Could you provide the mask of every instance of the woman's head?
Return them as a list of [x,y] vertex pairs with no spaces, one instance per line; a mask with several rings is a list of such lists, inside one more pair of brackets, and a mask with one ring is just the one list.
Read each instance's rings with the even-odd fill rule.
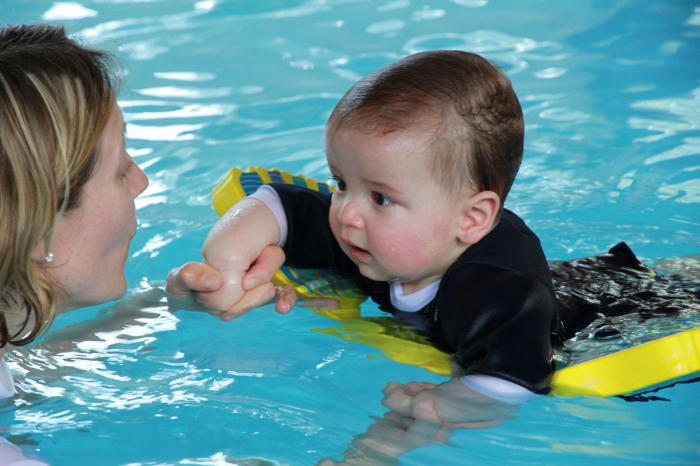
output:
[[[91,242],[97,239],[89,234],[101,229],[106,233],[115,233],[104,226],[110,214],[92,219],[100,199],[108,206],[119,200],[112,217],[119,214],[133,217],[133,197],[142,191],[147,182],[142,172],[132,168],[123,146],[123,123],[115,102],[115,82],[111,57],[106,53],[86,48],[66,37],[62,28],[46,26],[13,26],[0,29],[0,283],[2,294],[0,300],[0,347],[8,343],[25,344],[31,341],[51,322],[57,308],[69,308],[115,298],[123,292],[123,287],[91,297],[84,295],[76,301],[75,267],[89,265],[85,254],[97,249]],[[120,189],[116,182],[121,169],[133,173],[125,180],[123,191],[136,192],[129,200],[130,206],[120,199],[125,196],[105,189]],[[89,285],[110,273],[107,269],[118,265],[106,263],[103,270],[85,270],[84,284]],[[107,170],[114,170],[114,180],[107,179],[106,171],[98,181],[95,176]],[[133,233],[132,219],[124,218],[125,229]],[[115,182],[105,188],[100,182]],[[85,199],[89,189],[92,197]]]

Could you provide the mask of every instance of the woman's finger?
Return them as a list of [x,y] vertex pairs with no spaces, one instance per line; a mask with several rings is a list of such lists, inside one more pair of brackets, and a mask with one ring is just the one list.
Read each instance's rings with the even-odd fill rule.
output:
[[193,292],[209,292],[218,290],[222,284],[222,279],[218,271],[205,264],[197,262],[190,262],[170,271],[167,278],[166,289],[167,293],[177,296],[183,296],[191,294]]
[[285,259],[285,255],[282,249],[277,246],[268,246],[263,249],[253,265],[249,269],[245,274],[242,281],[242,285],[245,291],[251,290],[261,285],[272,281],[272,278],[284,263]]
[[245,292],[242,298],[235,303],[231,308],[221,314],[221,319],[227,321],[240,316],[246,313],[253,308],[266,304],[274,298],[276,293],[275,288],[272,283],[268,282],[251,290]]

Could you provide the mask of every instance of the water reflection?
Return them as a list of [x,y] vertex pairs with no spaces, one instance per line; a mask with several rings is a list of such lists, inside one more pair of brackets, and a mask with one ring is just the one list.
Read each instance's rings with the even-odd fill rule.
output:
[[405,22],[401,20],[387,20],[370,24],[366,28],[366,32],[373,35],[376,34],[381,34],[385,35],[387,34],[394,33],[399,30],[405,27]]
[[695,328],[700,325],[700,303],[694,306],[690,306],[672,317],[662,316],[651,318],[643,318],[636,314],[611,317],[595,321],[570,340],[568,340],[558,354],[560,360],[569,364],[574,364],[615,352],[671,334]]
[[556,62],[564,60],[569,56],[562,46],[556,43],[548,41],[538,41],[531,38],[514,36],[498,31],[481,30],[470,33],[452,33],[428,34],[412,38],[403,47],[408,54],[427,50],[440,49],[451,49],[466,50],[484,54],[502,66],[508,75],[514,75],[539,62]]
[[451,0],[451,2],[457,5],[465,7],[473,8],[486,6],[488,4],[489,0]]
[[193,140],[197,138],[195,133],[205,126],[201,124],[159,125],[146,126],[130,123],[127,127],[127,136],[131,139],[137,139],[149,141],[184,141]]
[[190,88],[170,86],[162,86],[160,87],[146,88],[138,89],[137,92],[143,95],[155,97],[174,98],[199,99],[206,99],[221,98],[230,96],[232,92],[232,88],[228,87],[218,88]]
[[177,72],[154,72],[155,77],[168,80],[197,82],[195,81],[209,81],[215,78],[215,76],[213,73],[205,72],[188,72],[181,71]]
[[[651,111],[663,114],[663,118],[644,118],[636,116],[629,119],[628,123],[631,128],[647,130],[655,134],[635,139],[639,142],[654,142],[689,131],[696,131],[700,129],[700,87],[692,90],[689,98],[679,97],[637,101],[631,104],[631,109]],[[672,121],[669,116],[675,117]]]
[[52,7],[43,14],[41,19],[48,21],[57,21],[74,20],[94,17],[98,16],[98,11],[88,8],[77,2],[55,2]]
[[[155,120],[170,118],[189,118],[208,117],[226,115],[231,113],[236,109],[236,105],[204,104],[188,104],[172,110],[156,111],[143,111],[123,114],[128,121]],[[130,105],[134,105],[143,106],[146,102],[131,102]]]
[[430,9],[429,7],[425,7],[420,10],[414,11],[412,16],[415,21],[435,20],[443,17],[446,13],[446,11],[442,9]]

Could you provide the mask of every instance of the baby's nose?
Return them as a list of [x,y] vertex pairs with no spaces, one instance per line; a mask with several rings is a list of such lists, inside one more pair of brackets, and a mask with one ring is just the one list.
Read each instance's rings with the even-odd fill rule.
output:
[[338,220],[342,225],[355,227],[356,228],[360,228],[362,225],[362,218],[357,203],[352,200],[346,200],[340,207],[337,214]]

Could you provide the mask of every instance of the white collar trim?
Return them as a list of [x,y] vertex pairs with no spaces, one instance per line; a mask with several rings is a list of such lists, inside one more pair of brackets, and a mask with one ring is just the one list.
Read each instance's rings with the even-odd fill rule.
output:
[[440,278],[434,282],[415,292],[408,294],[404,294],[401,282],[390,282],[390,298],[392,305],[400,311],[409,312],[417,312],[423,308],[434,299],[437,293],[441,280]]

